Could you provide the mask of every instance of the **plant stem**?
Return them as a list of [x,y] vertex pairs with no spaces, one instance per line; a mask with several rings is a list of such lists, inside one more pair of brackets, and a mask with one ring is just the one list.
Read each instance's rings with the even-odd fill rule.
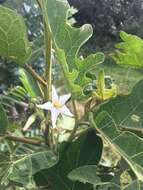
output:
[[68,139],[68,141],[72,141],[72,139],[73,139],[78,128],[78,122],[79,120],[78,113],[75,100],[72,100],[73,106],[75,117],[75,125]]
[[[44,28],[44,38],[45,50],[45,54],[46,70],[45,68],[46,83],[47,89],[45,93],[45,101],[52,101],[52,35],[50,26],[48,17],[47,8],[47,4],[45,0],[37,0],[38,3],[42,11],[43,16]],[[48,112],[46,114],[46,123],[47,129],[45,131],[45,138],[46,141],[48,140],[50,142],[46,142],[47,143],[52,146],[52,142],[50,141],[52,134],[49,133],[52,133],[52,129],[51,131],[49,130],[51,119],[51,114],[52,113]],[[50,137],[48,138],[46,138],[46,137]]]
[[42,143],[40,140],[34,140],[29,138],[21,137],[14,136],[10,134],[6,134],[8,135],[5,135],[5,139],[17,142],[25,143],[28,144],[40,146]]
[[78,137],[84,134],[85,134],[90,131],[94,129],[91,128],[89,127],[85,129],[76,133],[75,132],[74,138]]
[[50,27],[48,18],[47,9],[47,5],[45,0],[42,0],[38,1],[38,2],[41,8],[43,14],[44,30],[44,35],[45,51],[45,56],[46,68],[45,73],[46,77],[47,93],[46,98],[45,96],[46,101],[51,101],[52,97],[52,58],[51,60],[52,52],[52,36]]
[[44,82],[44,79],[38,75],[35,71],[30,65],[26,64],[24,67],[24,69],[26,69],[38,82],[45,86],[47,84],[45,80]]
[[52,43],[51,39],[49,37],[47,38],[46,36],[45,40],[50,43],[47,44],[49,44],[46,49],[46,55],[47,53],[46,57],[46,61],[47,65],[46,70],[46,74],[47,88],[47,101],[51,101],[52,99],[52,64],[51,57]]

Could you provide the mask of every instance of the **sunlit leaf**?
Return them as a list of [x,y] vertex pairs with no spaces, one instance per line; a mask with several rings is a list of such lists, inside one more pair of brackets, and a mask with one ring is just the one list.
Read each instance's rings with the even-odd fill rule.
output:
[[111,88],[107,88],[105,84],[105,75],[103,70],[99,71],[98,75],[97,84],[97,88],[94,92],[93,90],[93,96],[95,96],[97,100],[98,100],[102,101],[107,100],[113,97],[116,97],[117,93],[117,86],[114,84],[112,84]]
[[23,128],[24,131],[27,131],[36,120],[37,116],[37,114],[35,113],[31,115],[27,120]]
[[120,34],[120,36],[123,41],[115,46],[118,50],[112,55],[113,59],[117,62],[115,63],[125,66],[129,66],[134,68],[138,68],[143,67],[143,53],[142,55],[143,49],[143,40],[140,38],[134,35],[128,34],[127,33],[122,31]]
[[[65,77],[66,76],[69,89],[72,93],[75,98],[79,98],[84,97],[83,90],[83,89],[87,83],[91,81],[87,76],[86,78],[86,72],[104,61],[104,55],[103,53],[99,53],[91,55],[88,57],[82,60],[83,59],[78,58],[78,54],[81,47],[92,35],[93,31],[91,25],[86,24],[79,28],[72,27],[68,22],[67,19],[68,11],[70,7],[67,0],[48,0],[46,1],[47,5],[47,9],[50,26],[52,31],[54,40],[58,48],[57,49],[58,59],[63,69]],[[72,75],[72,80],[71,78]]]
[[98,113],[102,111],[107,111],[114,119],[117,125],[123,127],[121,126],[132,128],[132,129],[136,127],[142,129],[143,123],[143,94],[141,93],[143,88],[143,81],[138,82],[129,95],[125,95],[125,96],[120,95],[106,103],[107,104],[102,105],[98,111]]

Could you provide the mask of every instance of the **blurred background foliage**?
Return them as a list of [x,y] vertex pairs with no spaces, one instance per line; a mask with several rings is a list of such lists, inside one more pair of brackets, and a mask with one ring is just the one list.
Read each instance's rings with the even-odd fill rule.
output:
[[93,36],[88,43],[91,48],[89,48],[90,52],[93,49],[100,49],[105,51],[109,51],[113,48],[113,44],[117,43],[118,37],[118,33],[121,29],[129,33],[135,34],[141,36],[139,37],[143,37],[143,27],[141,27],[143,24],[143,13],[142,15],[143,7],[143,1],[141,0],[69,0],[69,3],[75,7],[79,10],[75,15],[76,20],[77,22],[77,26],[82,25],[85,23],[89,23],[93,26],[94,30],[94,34]]
[[[121,88],[127,90],[135,84],[139,80],[142,78],[142,71],[132,71],[132,69],[128,69],[117,67],[110,58],[109,54],[114,50],[114,44],[120,41],[119,36],[119,31],[123,30],[129,33],[139,35],[137,36],[143,37],[143,13],[142,15],[143,7],[143,0],[68,0],[70,5],[74,7],[73,11],[75,20],[70,20],[78,27],[86,23],[91,24],[94,30],[94,33],[92,37],[81,50],[81,54],[85,56],[89,53],[95,53],[95,51],[101,51],[107,54],[105,64],[98,67],[105,67],[105,73],[109,75],[115,79]],[[0,4],[6,6],[15,10],[19,13],[23,15],[28,29],[29,40],[33,42],[33,49],[34,53],[30,61],[30,63],[35,70],[41,75],[43,74],[44,64],[42,50],[43,31],[42,30],[43,26],[42,23],[41,14],[38,9],[38,7],[35,0],[0,0]],[[0,59],[0,93],[15,85],[19,84],[18,75],[18,66],[11,64],[8,61]],[[58,79],[59,66],[54,64],[54,79]],[[92,71],[95,73],[98,71]],[[121,77],[121,75],[126,77]]]

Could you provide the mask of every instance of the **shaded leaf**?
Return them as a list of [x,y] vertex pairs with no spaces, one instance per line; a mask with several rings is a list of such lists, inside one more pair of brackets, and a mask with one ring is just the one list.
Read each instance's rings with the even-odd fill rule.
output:
[[[27,145],[22,145],[18,147],[15,153],[10,155],[10,157],[4,157],[6,158],[0,163],[0,167],[3,172],[2,171],[0,175],[1,179],[1,184],[4,184],[7,180],[11,180],[18,183],[23,185],[25,187],[29,187],[34,184],[33,175],[38,172],[44,169],[49,168],[56,164],[58,160],[58,159],[54,153],[46,147],[38,147]],[[5,156],[5,152],[4,154],[3,156]],[[2,151],[1,154],[2,155]]]
[[130,132],[126,132],[120,131],[117,127],[116,123],[112,117],[106,112],[100,112],[95,119],[95,123],[93,123],[94,128],[96,125],[96,128],[104,139],[108,142],[111,147],[112,148],[127,162],[135,174],[138,180],[139,180],[143,181],[143,148],[142,150],[143,145],[143,141],[141,138],[134,134]]
[[100,179],[98,175],[97,177],[97,166],[93,165],[85,165],[87,166],[83,166],[75,169],[71,171],[68,175],[69,179],[74,180],[72,181],[77,181],[81,182],[85,184],[85,183],[89,183],[95,185],[100,182],[102,181]]
[[70,171],[78,167],[85,165],[91,165],[95,164],[96,165],[100,161],[102,150],[102,143],[101,138],[96,135],[93,131],[92,131],[84,135],[83,135],[78,139],[74,142],[62,144],[59,163],[49,170],[45,170],[45,171],[38,174],[35,179],[36,179],[37,183],[40,186],[44,185],[43,186],[48,184],[48,181],[50,181],[51,190],[60,190],[58,189],[67,190],[81,190],[87,190],[92,189],[92,186],[88,184],[86,185],[81,184],[81,183],[70,181],[67,176]]
[[6,113],[2,105],[0,103],[0,135],[5,134],[6,131],[8,126],[8,121]]
[[36,98],[37,96],[41,97],[42,95],[39,87],[37,83],[34,79],[31,74],[30,74],[26,71],[24,69],[20,69],[19,71],[20,77],[20,79],[24,87],[30,96],[32,98]]
[[11,9],[1,6],[0,7],[0,56],[6,57],[7,59],[11,59],[17,62],[18,63],[23,64],[27,62],[31,54],[31,46],[29,42],[28,41],[25,24],[24,23],[23,18],[14,11],[11,10]]
[[122,190],[143,190],[143,187],[142,182],[141,182],[137,180],[134,181],[130,184],[123,188]]

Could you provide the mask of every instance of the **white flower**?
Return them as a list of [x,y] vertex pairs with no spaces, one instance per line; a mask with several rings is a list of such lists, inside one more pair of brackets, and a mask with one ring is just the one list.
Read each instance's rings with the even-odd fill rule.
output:
[[38,108],[46,110],[50,110],[51,112],[51,119],[53,128],[57,127],[56,126],[56,122],[59,115],[59,114],[63,114],[68,116],[73,117],[73,115],[70,111],[66,106],[65,103],[67,102],[71,95],[69,94],[58,97],[58,95],[55,88],[52,85],[52,102],[49,102],[51,101],[45,103],[41,105],[37,105]]

